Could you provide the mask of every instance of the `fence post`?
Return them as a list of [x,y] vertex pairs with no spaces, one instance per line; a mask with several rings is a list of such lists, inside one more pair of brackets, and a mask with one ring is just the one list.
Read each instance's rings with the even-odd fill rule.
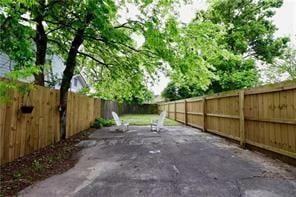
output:
[[202,115],[203,113],[202,118],[203,123],[202,130],[204,132],[206,132],[206,97],[203,97],[202,100]]
[[240,146],[244,148],[245,146],[245,136],[244,115],[244,92],[243,90],[239,92],[239,105],[240,121]]
[[189,124],[188,123],[187,116],[187,100],[184,100],[185,110],[185,125]]
[[169,114],[168,112],[168,116],[171,120],[171,116],[172,110],[171,107],[172,109],[171,104],[172,103],[169,103],[168,108]]
[[176,102],[175,100],[174,102],[174,106],[175,106],[174,110],[175,116],[175,121],[177,120],[176,113],[177,115],[177,110],[176,105],[177,107]]

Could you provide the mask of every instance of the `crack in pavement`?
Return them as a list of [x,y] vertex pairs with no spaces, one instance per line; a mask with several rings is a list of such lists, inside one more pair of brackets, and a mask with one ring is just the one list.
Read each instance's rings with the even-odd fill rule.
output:
[[[270,164],[266,158],[253,152],[241,150],[241,156],[234,156],[233,148],[228,148],[229,143],[223,139],[202,133],[196,129],[181,127],[176,129],[165,131],[155,135],[147,129],[137,128],[137,132],[119,134],[98,130],[90,136],[90,140],[98,141],[96,145],[87,149],[83,149],[79,154],[77,164],[67,172],[55,176],[36,184],[36,186],[27,190],[28,196],[52,196],[56,194],[80,196],[126,196],[130,197],[139,196],[238,196],[275,193],[293,197],[293,191],[296,191],[295,175],[287,176],[282,167]],[[292,172],[296,169],[292,167],[284,167]],[[156,151],[155,154],[149,154],[149,151]]]

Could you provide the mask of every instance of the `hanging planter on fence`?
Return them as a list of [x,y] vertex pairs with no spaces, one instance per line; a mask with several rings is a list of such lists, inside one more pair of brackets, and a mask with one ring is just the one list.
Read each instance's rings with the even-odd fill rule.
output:
[[30,94],[30,90],[28,90],[27,94],[24,94],[23,97],[23,103],[20,109],[22,113],[27,114],[33,113],[32,112],[34,108],[34,106],[33,106],[29,103],[33,103],[31,101]]
[[21,112],[24,113],[29,114],[27,113],[32,113],[32,112],[34,108],[34,106],[21,106]]

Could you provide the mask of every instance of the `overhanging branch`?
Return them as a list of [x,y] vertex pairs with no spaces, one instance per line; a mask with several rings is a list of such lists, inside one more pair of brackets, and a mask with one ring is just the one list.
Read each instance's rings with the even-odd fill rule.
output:
[[137,49],[127,44],[121,42],[117,42],[112,40],[107,40],[107,41],[102,38],[88,35],[84,36],[86,37],[93,40],[101,42],[107,45],[111,43],[115,45],[120,45],[130,50],[135,52],[139,53],[143,52],[142,53],[145,55],[151,58],[156,58],[157,56],[158,55],[153,52],[149,50],[145,49],[144,50],[142,49]]
[[110,68],[108,67],[112,64],[108,64],[102,61],[101,61],[89,54],[79,51],[78,54],[82,55],[89,58],[98,63],[105,66],[105,67]]

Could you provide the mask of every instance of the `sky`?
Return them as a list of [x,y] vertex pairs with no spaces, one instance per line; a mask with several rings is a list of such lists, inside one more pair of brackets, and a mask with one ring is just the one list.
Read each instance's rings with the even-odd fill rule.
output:
[[[294,35],[295,38],[296,32],[296,0],[284,0],[284,2],[281,8],[280,8],[276,11],[276,15],[273,18],[274,23],[275,23],[278,28],[278,31],[276,32],[276,36],[290,36]],[[295,40],[293,40],[294,42],[295,44]]]
[[[282,7],[276,10],[276,14],[273,18],[274,24],[278,27],[278,31],[276,32],[275,36],[279,37],[282,36],[296,36],[296,0],[284,0]],[[192,4],[185,4],[180,7],[177,11],[179,14],[179,18],[181,22],[185,23],[189,23],[194,17],[197,10],[206,9],[207,5],[206,0],[193,0]],[[154,83],[153,85],[149,85],[149,89],[152,90],[155,95],[160,95],[163,90],[169,82],[169,78],[162,73],[160,73],[159,80]],[[122,11],[123,18],[121,22],[124,22],[125,18],[133,18],[138,14],[136,6],[130,5],[126,11]],[[292,42],[296,44],[296,38]],[[136,40],[141,40],[143,41],[140,37]]]

